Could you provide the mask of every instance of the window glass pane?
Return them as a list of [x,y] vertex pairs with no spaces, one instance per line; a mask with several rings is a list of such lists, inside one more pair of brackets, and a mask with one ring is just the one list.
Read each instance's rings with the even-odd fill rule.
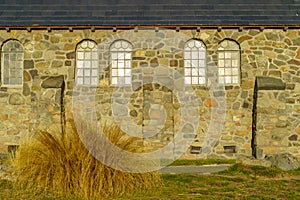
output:
[[192,77],[192,84],[198,84],[198,77]]
[[117,76],[118,74],[118,69],[112,69],[112,76]]
[[114,60],[118,58],[118,54],[116,53],[111,53],[111,57],[113,61]]
[[97,75],[98,71],[97,69],[92,69],[92,76],[93,76]]
[[191,77],[185,77],[185,83],[187,84],[191,84]]
[[225,68],[225,74],[227,75],[231,75],[231,68]]
[[117,77],[112,77],[112,84],[118,84],[118,80]]
[[223,76],[224,74],[224,68],[219,68],[219,75]]
[[83,83],[83,78],[79,77],[77,77],[77,84],[82,85]]
[[205,59],[205,52],[204,51],[200,51],[199,54],[199,58],[201,59]]
[[229,76],[225,76],[225,83],[231,83],[231,77]]
[[238,65],[238,60],[232,60],[232,67],[237,67]]
[[83,65],[83,61],[77,61],[77,68],[83,68],[84,66]]
[[199,53],[197,51],[193,51],[192,54],[192,59],[198,59],[199,57],[198,58]]
[[83,76],[83,69],[78,69],[77,72],[77,76]]
[[90,67],[95,68],[97,69],[98,67],[98,61],[97,60],[93,60],[92,62],[92,66]]
[[112,68],[118,68],[118,61],[112,61]]
[[90,85],[90,77],[84,77],[84,85]]
[[83,67],[87,68],[91,68],[91,62],[89,61],[85,61],[85,66]]
[[119,60],[118,63],[118,68],[125,68],[125,64],[123,60]]
[[221,52],[217,55],[219,55],[219,59],[223,59],[224,57],[224,52]]
[[191,69],[189,68],[185,68],[184,72],[185,70],[185,75],[190,76],[191,74]]
[[187,53],[186,51],[184,55],[186,60],[192,59],[191,58],[191,52],[189,50]]
[[231,53],[229,52],[225,52],[225,58],[231,58]]
[[205,78],[206,77],[199,77],[199,84],[205,84],[205,80],[206,82]]
[[225,60],[225,67],[228,67],[226,68],[231,67],[231,60]]
[[199,64],[199,60],[192,60],[192,67],[195,67],[193,68],[197,67],[198,69]]
[[98,84],[98,80],[97,77],[92,77],[91,80],[91,84],[95,86],[96,85]]
[[197,76],[198,74],[198,69],[193,68],[192,71],[192,76]]
[[131,77],[125,77],[125,84],[131,84]]
[[118,69],[118,75],[120,76],[124,76],[125,74],[124,75],[124,70],[122,69]]
[[127,68],[131,68],[131,61],[126,61],[125,64],[126,69]]
[[233,76],[232,79],[232,83],[237,84],[238,84],[238,77],[237,76]]
[[125,69],[125,75],[127,76],[131,76],[131,69]]
[[84,59],[84,52],[77,52],[77,59]]
[[220,67],[224,67],[224,60],[219,60],[218,63],[219,68]]
[[89,73],[92,72],[88,69],[85,69],[84,72],[84,76],[85,78],[89,78],[91,74]]
[[205,60],[199,60],[199,67],[205,68]]
[[224,77],[219,77],[219,83],[220,83],[224,84],[225,82],[223,81],[225,81]]
[[232,74],[234,75],[238,75],[239,73],[239,72],[238,68],[232,68]]
[[98,58],[97,51],[93,51],[92,54],[92,59],[97,59]]
[[131,59],[131,53],[125,53],[125,59]]

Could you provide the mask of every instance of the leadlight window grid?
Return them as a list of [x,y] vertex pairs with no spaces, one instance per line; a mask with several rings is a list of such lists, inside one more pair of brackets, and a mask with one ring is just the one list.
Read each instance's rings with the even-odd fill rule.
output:
[[114,85],[130,85],[131,83],[131,71],[132,51],[132,46],[128,41],[124,40],[118,40],[113,43],[110,48],[111,69],[111,84]]
[[24,51],[23,47],[21,43],[15,40],[10,40],[3,44],[2,48],[1,59],[1,69],[2,75],[1,77],[3,86],[11,86],[16,87],[24,85],[23,84],[23,71],[24,55]]
[[219,83],[226,85],[236,85],[240,84],[240,50],[239,46],[236,42],[229,40],[224,40],[219,44],[218,51],[218,79]]
[[184,50],[184,68],[185,84],[194,85],[202,85],[206,84],[206,48],[203,42],[198,40],[193,39],[188,41],[185,45]]
[[76,76],[76,83],[77,85],[86,86],[97,86],[98,84],[98,54],[97,45],[94,41],[86,40],[78,44],[76,51],[76,67],[77,71]]

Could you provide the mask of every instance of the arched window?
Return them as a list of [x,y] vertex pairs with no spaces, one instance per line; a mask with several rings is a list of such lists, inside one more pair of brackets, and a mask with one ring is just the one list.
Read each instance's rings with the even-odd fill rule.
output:
[[118,40],[113,43],[110,48],[111,68],[111,84],[114,85],[126,85],[131,84],[131,64],[132,50],[132,46],[128,41],[122,40]]
[[6,42],[5,42],[2,47],[1,64],[2,80],[3,86],[22,86],[23,84],[23,70],[24,54],[23,47],[21,43],[15,40],[10,40]]
[[219,83],[227,85],[236,85],[240,83],[240,48],[238,44],[234,41],[228,40],[226,39],[221,42],[218,47],[218,77]]
[[76,77],[76,84],[78,85],[93,86],[97,86],[98,84],[98,57],[97,44],[93,41],[87,40],[85,40],[78,44],[76,51],[76,70],[77,68]]
[[193,39],[188,41],[185,45],[184,50],[184,69],[185,83],[188,84],[206,84],[206,48],[203,42]]

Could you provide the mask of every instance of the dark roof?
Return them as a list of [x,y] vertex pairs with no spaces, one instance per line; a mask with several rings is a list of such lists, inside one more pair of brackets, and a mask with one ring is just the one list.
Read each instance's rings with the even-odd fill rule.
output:
[[166,25],[201,25],[275,25],[299,25],[300,17],[300,0],[227,0],[154,0],[0,0],[0,26],[30,26],[34,25],[47,26],[79,26],[83,25],[96,26],[121,26]]

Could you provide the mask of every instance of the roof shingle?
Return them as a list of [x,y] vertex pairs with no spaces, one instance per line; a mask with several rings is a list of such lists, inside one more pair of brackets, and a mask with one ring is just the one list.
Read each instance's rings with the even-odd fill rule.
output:
[[111,25],[130,26],[141,25],[219,25],[299,25],[300,17],[300,0],[254,0],[250,1],[230,0],[174,0],[170,1],[162,0],[158,2],[151,0],[67,0],[61,1],[55,0],[50,1],[48,0],[0,0],[0,26],[30,26],[34,25],[47,26],[59,26],[94,25],[92,26]]

